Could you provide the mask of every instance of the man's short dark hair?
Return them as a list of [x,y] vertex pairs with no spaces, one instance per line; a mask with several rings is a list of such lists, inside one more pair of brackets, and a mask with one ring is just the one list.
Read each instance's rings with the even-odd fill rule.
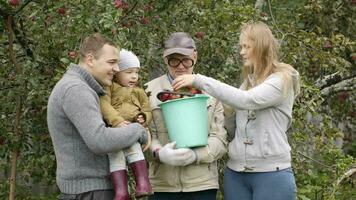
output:
[[91,52],[96,59],[100,54],[100,51],[105,44],[107,44],[111,46],[117,47],[113,41],[105,37],[99,33],[95,33],[87,37],[82,41],[79,52],[80,52],[80,60],[82,60]]

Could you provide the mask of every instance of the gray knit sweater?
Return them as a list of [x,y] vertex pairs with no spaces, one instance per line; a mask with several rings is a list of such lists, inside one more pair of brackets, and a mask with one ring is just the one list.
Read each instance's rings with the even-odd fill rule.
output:
[[83,68],[75,64],[71,64],[68,70],[54,88],[49,98],[48,104],[47,119],[49,131],[51,136],[55,152],[57,164],[56,180],[59,188],[62,193],[71,194],[77,194],[89,191],[98,190],[111,189],[112,187],[109,177],[109,169],[107,153],[116,151],[130,146],[145,135],[145,130],[141,125],[134,123],[122,128],[109,128],[105,126],[100,109],[99,102],[99,95],[105,95],[104,90],[94,78]]

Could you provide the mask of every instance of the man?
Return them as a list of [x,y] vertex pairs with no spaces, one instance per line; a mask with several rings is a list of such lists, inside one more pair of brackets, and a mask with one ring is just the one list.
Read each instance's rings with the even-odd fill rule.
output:
[[150,146],[156,161],[150,162],[150,180],[155,194],[148,199],[153,200],[158,200],[175,199],[183,200],[187,199],[192,200],[215,200],[219,186],[218,181],[218,175],[217,160],[223,156],[227,151],[226,131],[224,127],[223,105],[214,98],[210,96],[207,107],[208,111],[209,128],[208,145],[204,147],[175,149],[173,141],[169,141],[161,110],[159,106],[160,100],[157,99],[156,94],[166,89],[173,90],[171,84],[177,76],[185,74],[192,74],[198,56],[194,40],[188,34],[181,32],[170,34],[170,36],[165,43],[165,49],[163,53],[164,60],[168,67],[168,73],[147,83],[147,87],[146,92],[150,93],[150,100],[153,117],[153,123],[151,123],[152,145]]
[[137,141],[141,143],[145,143],[147,139],[147,134],[142,126],[137,123],[133,123],[121,128],[110,128],[106,127],[101,114],[99,100],[99,96],[104,95],[103,86],[110,86],[112,83],[113,76],[118,70],[119,51],[114,43],[99,34],[94,34],[84,39],[80,49],[80,61],[78,65],[72,63],[62,78],[55,86],[49,98],[47,116],[48,126],[54,147],[57,163],[56,181],[61,193],[58,199],[79,199],[112,200],[114,196],[113,187],[109,178],[109,165],[107,153],[114,152],[130,146]]

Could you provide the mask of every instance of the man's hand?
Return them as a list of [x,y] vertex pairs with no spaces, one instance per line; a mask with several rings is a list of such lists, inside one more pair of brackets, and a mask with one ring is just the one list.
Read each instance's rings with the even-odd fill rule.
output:
[[141,114],[137,116],[136,121],[137,122],[141,124],[141,125],[145,123],[145,121],[146,121],[144,116]]
[[176,166],[185,166],[190,164],[196,161],[196,155],[194,151],[188,148],[185,148],[175,149],[175,142],[171,142],[173,143],[169,143],[164,146],[158,151],[158,155],[161,162],[169,165]]
[[186,75],[181,75],[174,79],[174,82],[173,80],[172,86],[174,90],[175,91],[179,90],[181,88],[189,86],[192,86],[196,75],[192,74],[184,74]]

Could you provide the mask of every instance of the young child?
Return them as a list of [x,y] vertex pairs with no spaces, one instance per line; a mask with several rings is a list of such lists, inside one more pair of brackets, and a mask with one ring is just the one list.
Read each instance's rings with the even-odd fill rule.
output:
[[[101,96],[101,108],[104,119],[107,123],[113,127],[121,126],[125,126],[133,122],[137,122],[145,126],[149,123],[152,118],[151,109],[149,105],[149,101],[147,96],[143,89],[136,86],[138,79],[138,75],[140,64],[138,57],[130,51],[123,49],[120,51],[119,62],[119,72],[114,77],[112,86],[105,88],[107,95]],[[115,192],[115,196],[114,200],[128,200],[129,196],[127,182],[126,160],[129,164],[135,177],[136,185],[136,191],[135,196],[138,197],[144,196],[152,194],[152,189],[148,177],[146,162],[140,145],[138,142],[128,148],[121,151],[108,154],[110,163],[110,168],[111,176],[114,186]],[[146,150],[150,143],[150,136],[148,142],[145,146],[144,150]]]

